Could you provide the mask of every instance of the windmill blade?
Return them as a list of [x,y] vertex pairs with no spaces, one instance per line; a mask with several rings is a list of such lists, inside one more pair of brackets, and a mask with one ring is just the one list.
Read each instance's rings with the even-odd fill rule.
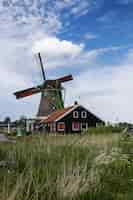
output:
[[38,53],[38,57],[39,59],[42,72],[43,79],[45,82],[46,78],[46,77],[44,69],[42,60],[41,55],[42,54]]
[[34,94],[39,93],[41,91],[41,87],[43,86],[39,86],[35,87],[29,88],[28,89],[16,92],[13,94],[17,97],[15,98],[18,99],[33,95]]
[[72,75],[68,75],[57,79],[57,81],[62,82],[62,83],[65,82],[73,80],[73,76]]

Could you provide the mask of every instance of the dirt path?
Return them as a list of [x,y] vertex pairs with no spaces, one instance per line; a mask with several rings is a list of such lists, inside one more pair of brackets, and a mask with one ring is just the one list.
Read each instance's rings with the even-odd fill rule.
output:
[[0,134],[0,142],[9,142],[10,141],[6,135],[1,133]]

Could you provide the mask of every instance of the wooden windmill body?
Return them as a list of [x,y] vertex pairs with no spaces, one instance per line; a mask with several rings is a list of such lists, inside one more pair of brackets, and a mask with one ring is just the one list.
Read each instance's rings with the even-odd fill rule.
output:
[[72,80],[74,80],[73,79],[72,75],[68,75],[57,79],[51,80],[47,80],[42,61],[40,53],[39,52],[38,56],[40,63],[43,79],[43,84],[24,90],[16,92],[14,94],[18,100],[19,99],[29,96],[30,96],[37,93],[41,93],[41,98],[37,115],[37,117],[42,117],[50,115],[53,111],[64,108],[63,91],[62,83]]

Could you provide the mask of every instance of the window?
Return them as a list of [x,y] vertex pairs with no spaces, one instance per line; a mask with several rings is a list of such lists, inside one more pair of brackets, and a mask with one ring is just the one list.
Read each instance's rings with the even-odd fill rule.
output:
[[88,126],[88,124],[86,123],[82,123],[81,126],[81,130],[87,130]]
[[73,122],[72,125],[72,130],[75,131],[79,131],[80,129],[80,123],[78,122]]
[[85,119],[86,117],[87,119],[87,112],[86,111],[82,111],[81,113],[81,117]]
[[65,123],[63,122],[59,122],[57,127],[58,129],[58,131],[64,131],[65,129]]
[[73,118],[78,118],[79,116],[79,115],[78,111],[74,111],[73,114]]

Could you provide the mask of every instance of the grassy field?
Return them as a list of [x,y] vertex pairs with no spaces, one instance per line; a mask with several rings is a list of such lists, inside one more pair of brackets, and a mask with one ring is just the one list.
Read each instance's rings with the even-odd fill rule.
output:
[[87,135],[81,136],[77,135],[73,136],[72,135],[66,136],[38,136],[19,138],[16,143],[9,144],[5,143],[0,143],[0,200],[133,200],[133,138],[124,136],[120,134],[98,134],[96,135]]

